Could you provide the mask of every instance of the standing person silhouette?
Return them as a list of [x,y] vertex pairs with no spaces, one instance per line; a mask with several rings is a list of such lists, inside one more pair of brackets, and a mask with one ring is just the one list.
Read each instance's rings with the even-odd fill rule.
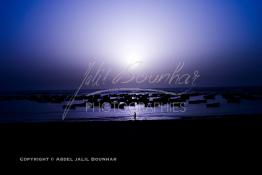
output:
[[134,121],[136,121],[136,112],[134,112]]

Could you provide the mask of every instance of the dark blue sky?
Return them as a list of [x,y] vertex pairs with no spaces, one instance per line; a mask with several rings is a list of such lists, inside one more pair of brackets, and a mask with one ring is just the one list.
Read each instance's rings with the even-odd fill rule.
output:
[[198,86],[219,86],[262,85],[262,46],[262,4],[260,0],[133,0],[78,0],[74,1],[64,0],[8,0],[0,2],[1,20],[0,36],[1,58],[0,73],[1,89],[64,89],[77,87],[90,61],[95,59],[99,62],[105,62],[116,71],[135,61],[143,61],[143,65],[139,72],[164,72],[175,67],[179,61],[185,62],[185,71],[199,70],[201,77],[197,83]]

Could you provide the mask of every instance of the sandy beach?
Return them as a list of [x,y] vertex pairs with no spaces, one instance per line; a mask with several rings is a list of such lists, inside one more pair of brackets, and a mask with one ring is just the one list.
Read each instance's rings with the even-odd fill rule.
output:
[[[242,164],[256,159],[248,160],[246,156],[255,156],[258,158],[261,154],[261,145],[260,140],[262,128],[262,116],[226,116],[222,118],[209,118],[162,121],[132,121],[98,122],[74,122],[74,121],[38,123],[19,123],[1,124],[1,160],[4,164],[9,163],[16,162],[16,166],[23,166],[27,164],[34,166],[61,165],[86,167],[95,165],[104,167],[109,166],[117,167],[124,166],[142,166],[145,164],[156,164],[161,163],[168,164],[172,163],[178,165],[186,163],[191,163],[200,164],[199,159],[203,160],[205,164],[215,167],[230,164],[231,161],[238,161]],[[87,161],[77,162],[58,162],[54,163],[46,162],[22,162],[18,159],[22,157],[63,157],[67,158],[84,157],[86,159],[93,157],[102,158],[107,157],[116,158],[117,161],[104,163],[98,162],[87,163]],[[215,164],[211,161],[217,161],[221,159],[221,164]]]

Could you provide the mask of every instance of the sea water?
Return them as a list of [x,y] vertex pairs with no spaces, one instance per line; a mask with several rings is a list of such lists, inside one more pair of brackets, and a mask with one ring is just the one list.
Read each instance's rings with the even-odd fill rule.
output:
[[[215,117],[233,115],[255,115],[262,114],[262,100],[260,99],[253,100],[241,99],[241,103],[229,103],[222,97],[221,92],[226,91],[246,91],[245,89],[237,88],[197,88],[190,91],[209,92],[215,92],[219,94],[213,99],[209,99],[207,103],[220,103],[220,107],[208,108],[205,103],[197,104],[190,104],[186,101],[183,108],[176,108],[175,110],[167,104],[156,107],[146,107],[142,104],[138,104],[134,106],[125,106],[124,109],[103,109],[96,107],[93,108],[79,107],[75,109],[70,109],[64,121],[125,121],[134,119],[134,113],[136,113],[136,120],[170,120],[191,117]],[[43,122],[62,121],[62,117],[64,110],[63,105],[67,105],[68,101],[60,103],[43,103],[27,100],[0,100],[0,122]],[[27,95],[32,94],[46,94],[50,95],[59,94],[73,94],[73,91],[27,91],[25,92],[8,93],[15,96],[19,94]],[[199,95],[190,97],[189,101],[203,99],[203,95]],[[167,89],[170,91],[179,93],[184,91],[184,89]],[[87,94],[95,90],[82,90],[80,94]],[[252,92],[260,90],[256,88],[249,88],[248,90]]]

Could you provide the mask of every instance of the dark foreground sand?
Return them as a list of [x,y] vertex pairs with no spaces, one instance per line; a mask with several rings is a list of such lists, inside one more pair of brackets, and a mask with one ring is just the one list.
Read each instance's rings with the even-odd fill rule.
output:
[[[197,167],[214,166],[214,167],[227,166],[233,166],[233,162],[239,167],[251,162],[260,166],[261,160],[262,116],[229,116],[220,118],[210,118],[179,120],[165,121],[137,121],[115,122],[78,122],[70,121],[50,123],[32,123],[0,124],[1,144],[1,166],[7,164],[11,164],[22,167],[35,166],[60,166],[87,167],[91,166],[106,167],[108,166],[119,167],[125,166],[131,168],[142,166],[145,167],[147,163],[152,166],[161,164],[170,165],[175,169],[183,165],[197,165]],[[20,162],[19,157],[117,157],[117,162],[58,162],[54,163],[42,162]]]

